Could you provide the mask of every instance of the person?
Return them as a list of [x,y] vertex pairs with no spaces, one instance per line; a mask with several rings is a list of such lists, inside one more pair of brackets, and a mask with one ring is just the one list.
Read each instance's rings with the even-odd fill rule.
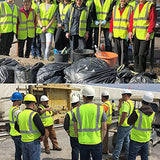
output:
[[64,30],[64,23],[65,17],[67,13],[71,6],[71,0],[63,0],[59,3],[58,8],[58,12],[59,10],[57,18],[58,20],[58,26],[55,38],[55,49],[59,50],[63,50],[64,48],[69,46],[69,40],[66,38]]
[[115,109],[116,105],[114,100],[112,100],[112,116],[115,116]]
[[120,65],[124,64],[127,68],[128,64],[128,55],[129,37],[131,40],[133,25],[133,9],[131,5],[128,5],[127,0],[120,0],[120,4],[117,4],[113,9],[112,15],[109,32],[109,39],[112,40],[112,36],[114,37],[115,49],[115,51],[118,55],[118,59],[119,65]]
[[107,118],[102,106],[98,106],[92,102],[95,95],[95,90],[90,86],[85,86],[82,91],[83,98],[84,104],[83,104],[79,107],[76,108],[74,113],[73,114],[74,128],[76,135],[77,135],[80,146],[80,160],[89,160],[90,158],[90,153],[92,156],[93,160],[102,160],[102,142],[105,136],[106,132],[106,124]]
[[122,97],[123,98],[119,99],[118,111],[119,110],[118,128],[117,132],[116,143],[115,149],[113,153],[112,158],[109,159],[112,160],[118,160],[124,142],[125,148],[125,157],[122,158],[126,159],[128,158],[129,150],[129,143],[130,141],[129,136],[131,128],[131,127],[127,122],[128,118],[132,113],[134,108],[134,104],[133,103],[130,99],[132,93],[130,89],[126,89],[122,91]]
[[134,59],[135,71],[141,73],[141,72],[145,72],[146,68],[146,59],[149,52],[150,40],[152,40],[154,35],[154,31],[157,19],[157,14],[155,9],[155,5],[151,2],[144,0],[140,0],[140,3],[135,7],[133,19],[133,30],[134,40],[133,44],[134,52]]
[[50,154],[50,150],[48,141],[48,137],[49,137],[51,141],[53,146],[53,150],[61,151],[62,150],[59,146],[58,148],[58,144],[55,131],[53,124],[53,114],[54,114],[51,107],[49,107],[48,103],[49,99],[46,95],[42,95],[40,99],[41,103],[42,104],[38,107],[37,111],[39,114],[43,124],[45,128],[45,134],[43,142],[44,144],[45,149],[45,153]]
[[108,136],[110,126],[112,122],[112,106],[110,102],[109,101],[109,94],[107,90],[103,91],[101,95],[101,99],[103,103],[102,105],[107,117],[107,121],[106,123],[107,127],[107,131],[102,144],[102,153],[104,154],[108,154],[109,156],[109,143],[108,145],[109,141],[109,134]]
[[26,45],[25,58],[29,58],[30,55],[32,42],[35,35],[36,19],[36,15],[35,10],[31,8],[31,4],[32,4],[31,0],[23,0],[23,7],[20,9],[18,17],[18,49],[18,56],[20,57],[24,57],[24,47],[25,41],[27,41]]
[[66,15],[65,22],[65,28],[64,32],[66,33],[66,38],[69,39],[70,39],[71,55],[71,60],[73,63],[73,50],[78,49],[85,49],[86,41],[88,39],[90,26],[91,22],[91,18],[87,7],[83,1],[84,0],[75,0],[77,1],[73,2],[69,10]]
[[24,102],[26,106],[26,108],[20,113],[19,114],[17,118],[17,122],[15,127],[21,134],[22,148],[23,156],[23,160],[40,160],[41,148],[40,141],[42,141],[45,134],[45,129],[41,120],[37,112],[34,111],[35,107],[35,103],[37,102],[35,96],[34,96],[31,94],[27,94],[24,98]]
[[36,33],[39,34],[40,34],[41,44],[41,46],[43,54],[43,59],[45,60],[49,60],[50,51],[52,43],[53,36],[55,29],[56,25],[55,20],[56,15],[57,17],[57,6],[54,2],[52,5],[51,1],[52,2],[51,0],[45,0],[45,3],[41,3],[39,6],[38,11],[37,9],[38,23]]
[[68,112],[67,113],[64,120],[64,128],[68,135],[69,135],[70,139],[70,144],[72,148],[72,153],[71,151],[72,156],[72,160],[79,160],[79,155],[80,147],[77,136],[76,135],[74,131],[73,122],[72,120],[73,116],[73,112],[76,110],[74,109],[80,106],[80,101],[78,96],[75,95],[71,97],[71,100],[72,110]]
[[17,116],[21,111],[20,112],[20,107],[22,103],[23,98],[22,94],[18,92],[14,92],[12,95],[12,97],[10,98],[13,104],[11,108],[10,107],[9,116],[10,132],[10,134],[14,142],[15,146],[15,160],[22,160],[21,155],[22,157],[22,152],[21,139],[21,135],[15,128],[15,123],[17,120]]
[[154,96],[151,92],[147,92],[143,95],[142,100],[142,107],[138,109],[137,109],[132,113],[128,119],[128,123],[129,125],[133,125],[133,127],[131,131],[130,137],[129,154],[128,159],[131,160],[135,160],[137,155],[139,152],[140,150],[141,158],[143,160],[148,160],[148,142],[150,141],[152,129],[152,123],[154,122],[155,118],[155,113],[151,107],[152,106],[150,106],[153,101]]
[[14,34],[18,33],[17,32],[16,28],[18,15],[18,7],[14,4],[14,0],[7,0],[0,3],[0,24],[1,22],[0,29],[0,39],[1,37],[0,46],[0,55],[4,55],[9,56],[10,50],[11,46],[12,48],[12,43],[14,38]]

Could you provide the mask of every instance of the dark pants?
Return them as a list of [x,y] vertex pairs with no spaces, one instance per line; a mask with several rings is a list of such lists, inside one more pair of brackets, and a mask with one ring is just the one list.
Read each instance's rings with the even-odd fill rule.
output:
[[33,40],[33,38],[31,38],[27,37],[27,39],[23,40],[18,40],[18,56],[20,57],[24,57],[24,52],[23,54],[24,50],[24,45],[26,40],[27,40],[26,46],[25,57],[25,58],[29,58],[30,53],[31,51],[31,47]]
[[[113,39],[115,40],[115,51],[118,55],[118,61],[120,66],[121,64],[121,56],[123,56],[123,64],[125,64],[125,66],[128,66],[128,49],[129,43],[124,39],[117,38]],[[122,51],[122,44],[123,46],[123,54]]]
[[102,160],[102,143],[100,143],[96,145],[84,145],[80,144],[80,160],[90,160],[90,153],[91,155],[93,160]]
[[130,140],[129,151],[129,153],[128,160],[136,160],[136,155],[137,157],[139,150],[141,154],[141,159],[144,160],[148,160],[148,142],[144,143],[137,142],[132,140]]
[[70,137],[70,142],[72,149],[72,160],[78,160],[79,159],[80,145],[78,141],[78,138],[74,137]]
[[22,160],[21,156],[22,154],[22,149],[21,136],[11,136],[15,144],[15,160]]
[[58,28],[56,33],[55,40],[55,49],[59,50],[63,50],[64,48],[69,46],[69,40],[66,38],[64,30],[62,28]]
[[89,36],[87,41],[86,42],[86,49],[92,49],[93,47],[92,48],[93,42],[92,34],[93,32],[93,28],[90,28],[89,32]]
[[[107,28],[102,28],[104,34],[105,42],[105,51],[109,51],[112,52],[112,46],[111,42],[108,38],[109,34],[109,29]],[[94,45],[98,46],[98,42],[99,32],[99,28],[94,28]]]
[[141,40],[137,39],[136,35],[134,39],[134,45],[133,43],[134,47],[134,53],[135,67],[135,71],[137,72],[141,72],[139,73],[144,72],[145,72],[146,68],[146,59],[149,52],[149,49],[150,41]]
[[12,48],[12,44],[14,37],[14,32],[10,32],[8,33],[2,33],[1,35],[0,50],[0,55],[4,55],[9,56],[10,50],[11,46]]

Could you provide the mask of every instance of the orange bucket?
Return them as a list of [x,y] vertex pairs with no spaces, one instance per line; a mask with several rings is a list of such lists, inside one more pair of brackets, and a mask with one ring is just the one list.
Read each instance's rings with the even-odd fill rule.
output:
[[96,57],[103,60],[107,63],[109,67],[115,67],[118,55],[116,53],[112,52],[104,52],[100,51],[97,53],[95,53]]

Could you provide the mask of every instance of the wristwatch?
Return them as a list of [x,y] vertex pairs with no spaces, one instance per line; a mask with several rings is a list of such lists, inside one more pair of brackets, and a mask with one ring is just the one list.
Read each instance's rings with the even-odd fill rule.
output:
[[42,29],[43,27],[44,26],[39,27]]

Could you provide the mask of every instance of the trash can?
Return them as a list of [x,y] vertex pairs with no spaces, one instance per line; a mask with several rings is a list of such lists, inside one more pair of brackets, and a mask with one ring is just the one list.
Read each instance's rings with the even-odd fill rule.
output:
[[62,51],[58,51],[54,50],[54,62],[68,62],[68,60],[69,54],[65,52],[64,54],[61,54]]

